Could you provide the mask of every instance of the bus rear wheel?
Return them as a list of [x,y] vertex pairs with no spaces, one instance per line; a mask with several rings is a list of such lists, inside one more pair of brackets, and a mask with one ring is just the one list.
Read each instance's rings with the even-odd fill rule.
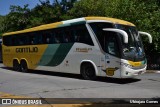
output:
[[22,72],[26,72],[24,73],[28,72],[28,67],[26,61],[22,60],[20,64],[21,73]]
[[20,71],[20,65],[17,60],[13,60],[13,70],[18,71]]
[[95,70],[92,64],[88,63],[83,63],[81,67],[81,74],[84,79],[89,80],[95,80],[96,78]]

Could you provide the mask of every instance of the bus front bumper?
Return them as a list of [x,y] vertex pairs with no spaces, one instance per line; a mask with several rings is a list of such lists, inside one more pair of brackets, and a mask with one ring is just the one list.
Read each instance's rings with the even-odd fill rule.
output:
[[122,67],[121,70],[121,78],[132,78],[138,75],[144,74],[146,71],[147,66],[143,67],[145,68],[138,69],[134,69],[126,67]]

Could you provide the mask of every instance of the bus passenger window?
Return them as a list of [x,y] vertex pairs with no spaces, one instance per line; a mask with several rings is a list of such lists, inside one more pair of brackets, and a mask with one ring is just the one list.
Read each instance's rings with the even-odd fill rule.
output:
[[60,34],[56,33],[54,37],[55,37],[55,43],[60,43],[59,36],[58,35]]
[[18,42],[19,40],[18,45],[24,45],[24,42],[22,38],[19,38],[18,40]]
[[14,36],[12,39],[12,44],[13,46],[17,46],[18,44],[16,43],[18,43],[16,38]]
[[75,30],[73,30],[72,33],[74,38],[74,42],[79,42],[79,36]]
[[21,35],[17,35],[18,44],[16,44],[20,46],[21,45],[26,45],[28,41],[28,36],[27,36],[23,34],[19,34]]
[[43,33],[43,38],[44,44],[53,44],[54,43],[53,36],[54,36],[52,32],[48,31],[47,31]]
[[46,39],[46,43],[49,44],[50,42],[50,37],[47,37]]
[[41,34],[39,32],[38,37],[38,44],[43,44],[43,39]]
[[94,46],[92,45],[94,45],[90,35],[85,25],[81,25],[79,26],[75,29],[76,31],[76,36],[75,34],[76,39],[75,37],[76,41],[75,42],[85,43],[86,44]]
[[31,38],[31,44],[34,44],[34,38]]
[[70,43],[74,43],[75,41],[75,37],[72,29],[71,31],[70,29],[69,33],[69,37]]
[[69,40],[67,36],[64,37],[64,42],[67,43],[69,42]]
[[66,31],[64,37],[65,44],[66,43],[70,43],[71,41],[71,33],[68,31]]
[[36,39],[33,35],[30,39],[30,44],[32,45],[36,44]]
[[49,35],[50,35],[49,38],[49,44],[54,44],[55,42],[54,34],[55,35],[53,32],[50,32]]

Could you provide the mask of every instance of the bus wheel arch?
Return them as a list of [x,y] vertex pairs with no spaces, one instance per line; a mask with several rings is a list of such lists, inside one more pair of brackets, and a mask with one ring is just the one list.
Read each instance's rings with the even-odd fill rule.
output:
[[98,70],[94,62],[93,62],[89,60],[84,60],[86,61],[82,61],[80,67],[80,73],[84,79],[91,80],[97,79],[96,78],[96,77],[98,74]]
[[13,59],[13,69],[16,71],[20,71],[20,63],[18,59]]
[[21,72],[28,72],[28,64],[26,60],[25,59],[21,59],[20,64],[20,68]]

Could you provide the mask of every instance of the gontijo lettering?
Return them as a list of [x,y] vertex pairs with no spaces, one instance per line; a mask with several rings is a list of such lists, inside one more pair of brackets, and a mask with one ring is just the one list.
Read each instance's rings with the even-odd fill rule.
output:
[[16,53],[34,53],[38,52],[38,47],[34,47],[30,48],[31,47],[26,47],[24,48],[16,48]]

